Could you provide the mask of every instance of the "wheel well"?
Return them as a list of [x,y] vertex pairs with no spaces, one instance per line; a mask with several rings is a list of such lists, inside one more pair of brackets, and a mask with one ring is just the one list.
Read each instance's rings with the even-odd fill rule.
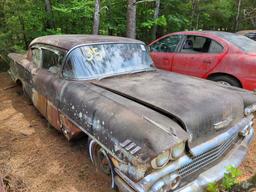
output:
[[19,79],[17,79],[16,82],[17,85],[22,87],[22,85],[23,85],[21,80]]
[[209,80],[210,80],[215,77],[220,76],[226,76],[235,80],[239,83],[241,88],[243,88],[242,84],[239,79],[232,75],[225,73],[212,73],[214,74],[210,74],[207,78]]

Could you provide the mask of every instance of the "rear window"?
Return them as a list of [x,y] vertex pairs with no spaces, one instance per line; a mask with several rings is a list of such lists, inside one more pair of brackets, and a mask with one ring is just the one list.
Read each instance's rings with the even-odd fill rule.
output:
[[248,32],[250,33],[246,33],[245,36],[251,39],[256,40],[256,32]]
[[246,52],[256,53],[256,42],[254,40],[250,39],[247,37],[241,35],[229,33],[221,32],[215,32],[217,33],[212,32],[216,35],[220,37],[225,39],[233,44],[242,50]]

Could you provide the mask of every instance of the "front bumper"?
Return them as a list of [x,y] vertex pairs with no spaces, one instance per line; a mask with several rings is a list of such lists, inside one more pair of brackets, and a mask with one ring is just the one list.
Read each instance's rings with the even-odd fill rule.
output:
[[[200,173],[196,179],[182,187],[175,190],[175,192],[200,192],[204,190],[204,189],[209,183],[217,181],[223,178],[227,166],[231,165],[235,167],[239,166],[245,157],[247,153],[249,144],[251,143],[254,135],[254,130],[251,123],[249,126],[249,133],[239,142],[234,144],[229,152],[225,154],[225,157],[221,161],[209,168],[205,171]],[[117,186],[121,192],[133,192],[137,191],[141,192],[146,191],[159,191],[157,190],[152,190],[152,188],[148,188],[147,186],[152,178],[157,176],[159,180],[161,175],[163,178],[166,174],[171,172],[172,165],[168,165],[157,173],[154,172],[142,179],[142,181],[135,183],[123,174],[120,171],[116,170],[117,175],[115,178],[115,182]],[[232,132],[237,131],[241,131],[246,125],[248,128],[248,125],[243,124],[243,127],[237,126],[231,129]],[[178,165],[181,163],[180,159],[176,165]],[[159,183],[161,182],[156,182]]]

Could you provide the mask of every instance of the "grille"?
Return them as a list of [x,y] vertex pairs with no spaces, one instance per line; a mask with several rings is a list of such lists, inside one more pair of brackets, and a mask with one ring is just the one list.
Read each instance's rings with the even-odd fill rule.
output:
[[183,179],[184,178],[192,174],[212,163],[215,161],[216,161],[222,157],[228,149],[230,149],[233,144],[237,141],[238,135],[236,134],[228,139],[228,140],[208,151],[200,155],[193,157],[192,158],[193,161],[186,165],[178,169],[177,171],[180,175]]

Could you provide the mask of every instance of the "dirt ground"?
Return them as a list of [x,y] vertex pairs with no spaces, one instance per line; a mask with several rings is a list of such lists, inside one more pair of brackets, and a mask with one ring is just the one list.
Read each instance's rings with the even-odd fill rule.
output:
[[[78,192],[82,191],[99,192],[103,192],[112,191],[107,177],[96,172],[90,161],[86,151],[86,137],[74,142],[68,142],[63,135],[56,131],[55,129],[48,126],[47,122],[31,104],[30,101],[20,94],[20,90],[17,86],[12,88],[13,84],[7,73],[0,73],[0,177],[2,177],[5,185],[9,188],[8,192],[25,192],[29,191],[34,192]],[[0,184],[0,192],[1,190],[1,182]]]
[[[19,87],[13,87],[13,83],[10,79],[7,73],[0,73],[0,176],[3,180],[5,185],[9,188],[7,192],[51,192],[79,192],[77,191],[104,192],[111,191],[109,180],[103,175],[95,171],[86,152],[86,137],[74,142],[68,142],[63,135],[59,133],[54,129],[48,126],[47,122],[31,104],[29,100],[22,96]],[[256,140],[254,140],[246,160],[241,167],[243,174],[240,180],[245,180],[256,174]],[[0,192],[1,190],[1,181],[0,183]]]

